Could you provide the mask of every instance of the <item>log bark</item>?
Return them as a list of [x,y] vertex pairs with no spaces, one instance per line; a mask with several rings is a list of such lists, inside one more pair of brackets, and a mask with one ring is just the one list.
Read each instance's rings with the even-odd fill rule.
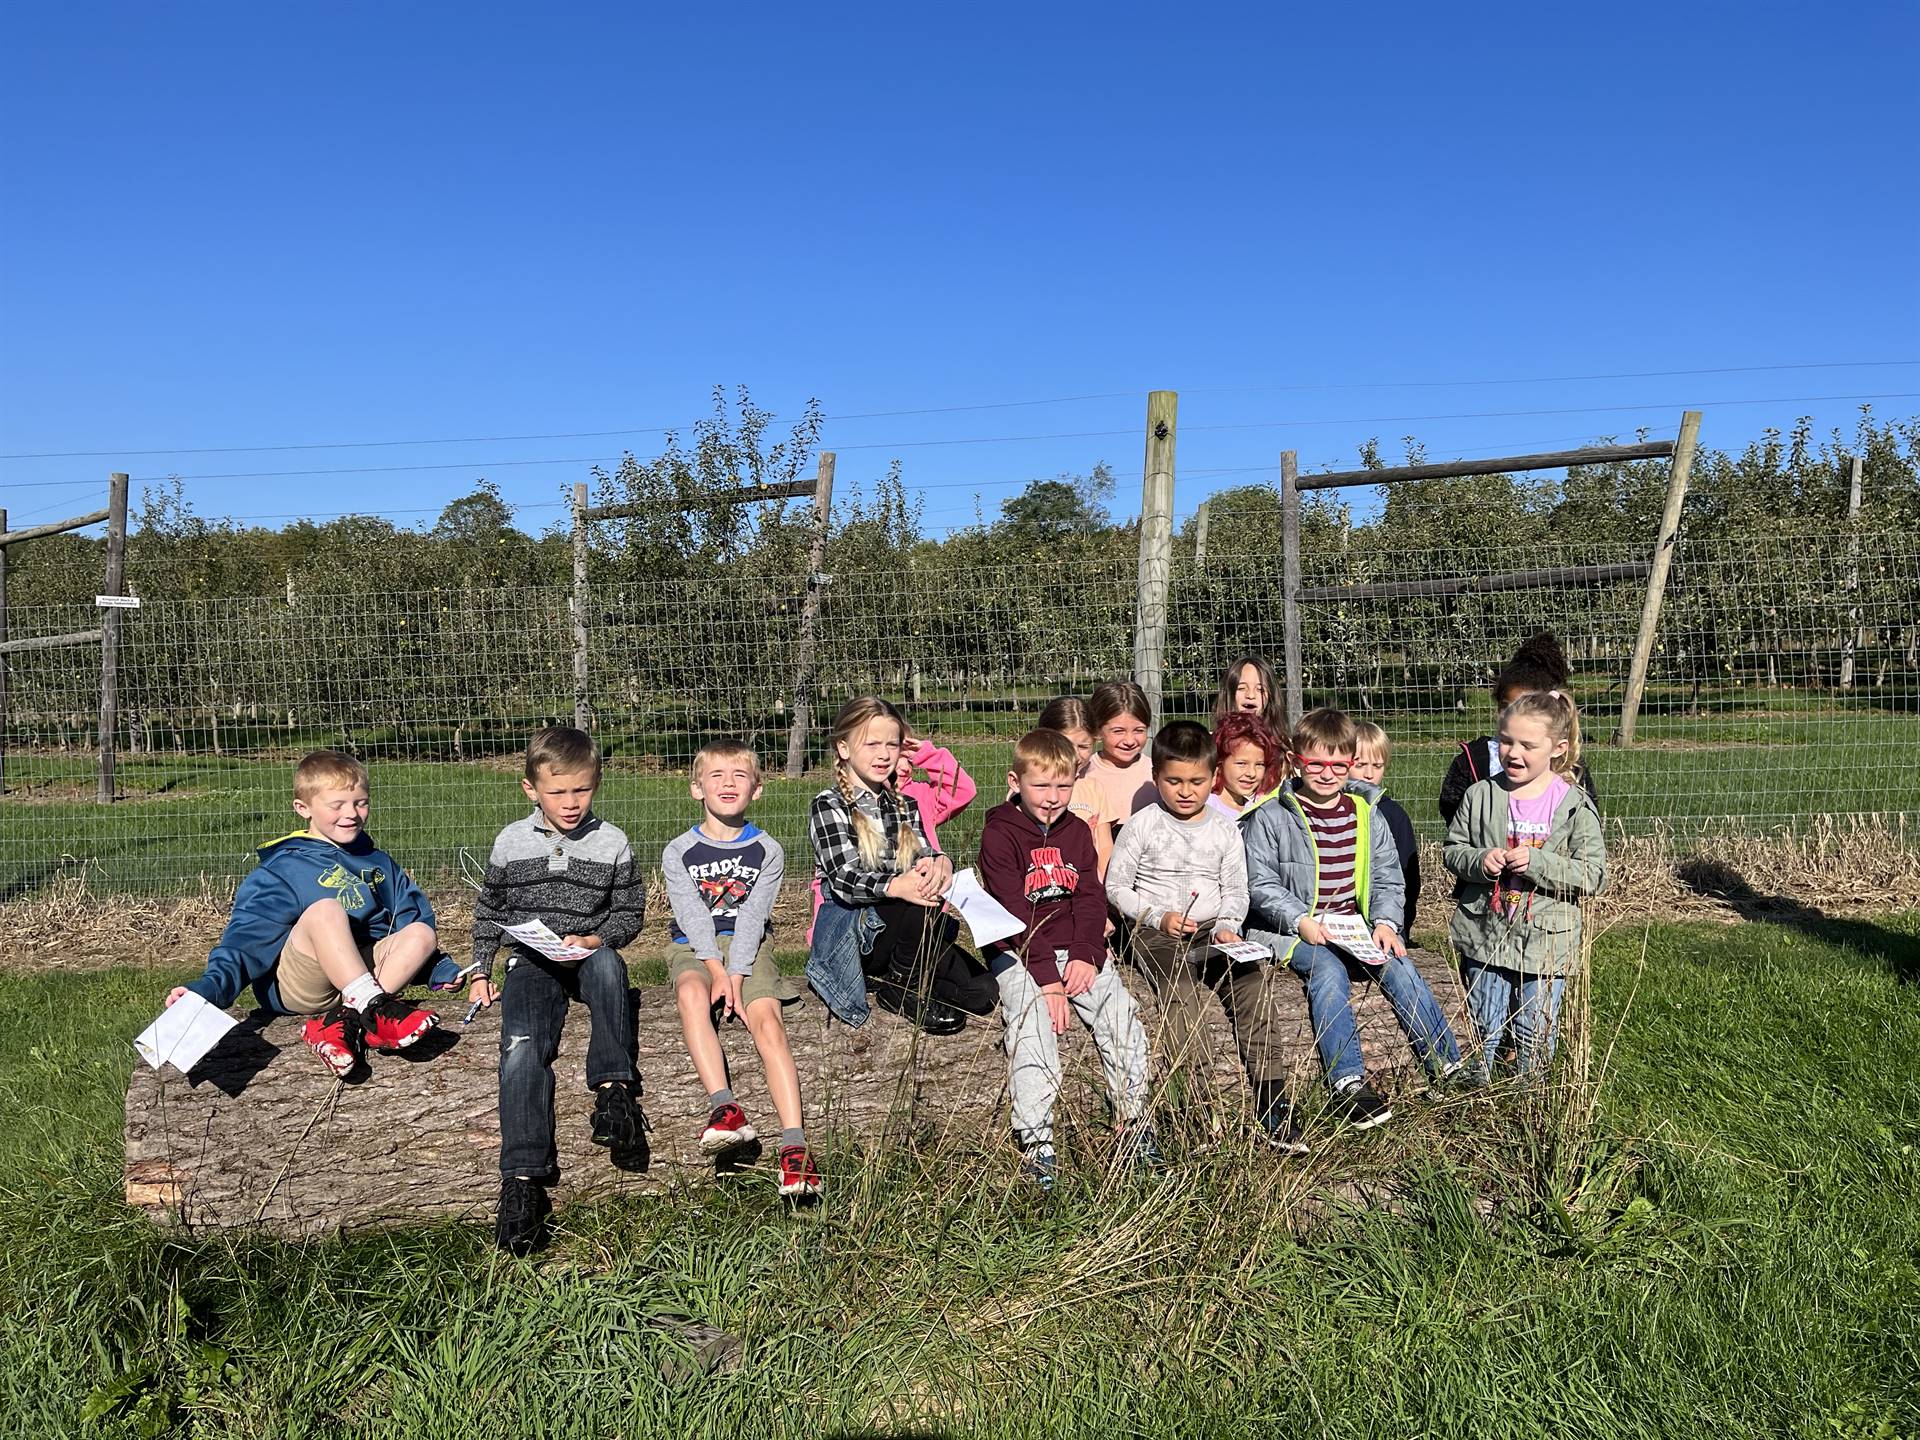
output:
[[[297,1019],[245,1020],[186,1078],[137,1064],[126,1095],[126,1202],[159,1223],[199,1231],[250,1229],[293,1239],[449,1218],[490,1219],[498,1194],[498,1009],[461,1028],[464,1001],[435,996],[443,1025],[407,1053],[373,1056],[355,1081],[339,1082],[305,1050]],[[809,1133],[836,1141],[836,1159],[853,1154],[844,1141],[868,1145],[949,1139],[992,1144],[1007,1136],[1006,1069],[998,1017],[974,1020],[955,1037],[929,1038],[883,1010],[858,1031],[833,1021],[809,994],[786,1008],[785,1020],[800,1072]],[[715,1173],[715,1162],[697,1149],[707,1103],[684,1049],[671,990],[657,985],[636,992],[638,1057],[653,1134],[645,1172],[622,1170],[588,1138],[591,1101],[584,1080],[589,1017],[580,1006],[569,1016],[556,1066],[556,1131],[562,1174],[552,1193],[556,1208],[589,1198],[652,1192]],[[1354,1008],[1375,1083],[1412,1068],[1413,1056],[1376,984],[1355,982]],[[1103,1088],[1087,1033],[1077,1026],[1063,1038],[1062,1124],[1101,1114]],[[723,1026],[722,1037],[738,1099],[771,1141],[778,1127],[751,1038],[739,1023]],[[1210,1003],[1212,1069],[1205,1078],[1224,1117],[1244,1115],[1246,1087],[1220,1007]],[[1302,987],[1291,975],[1282,985],[1288,1020],[1287,1062],[1299,1087],[1320,1081]],[[1464,996],[1450,964],[1418,950],[1413,956],[1465,1043]],[[1154,1041],[1159,1011],[1141,975],[1122,970]],[[772,1144],[763,1158],[740,1169],[751,1183],[771,1183]]]

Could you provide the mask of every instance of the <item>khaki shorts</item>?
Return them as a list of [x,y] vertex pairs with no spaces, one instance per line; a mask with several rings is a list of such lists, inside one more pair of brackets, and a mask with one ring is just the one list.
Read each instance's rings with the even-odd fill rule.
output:
[[[288,945],[281,951],[276,976],[282,1006],[288,1013],[298,1015],[315,1015],[323,1013],[341,1000],[340,993],[327,978],[317,958]],[[360,948],[361,957],[371,972],[384,959],[396,937],[391,935]]]
[[[751,973],[742,983],[741,1002],[743,1009],[760,999],[772,999],[786,1004],[799,997],[799,986],[779,972],[771,943],[764,943],[756,955]],[[693,957],[687,947],[680,947],[670,967],[669,982],[676,985],[683,974],[709,975],[706,963]]]

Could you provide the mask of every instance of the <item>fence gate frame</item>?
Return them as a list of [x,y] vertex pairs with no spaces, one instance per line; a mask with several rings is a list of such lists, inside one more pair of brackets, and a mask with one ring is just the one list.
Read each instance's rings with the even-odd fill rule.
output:
[[[1631,746],[1697,445],[1702,412],[1684,411],[1677,439],[1494,458],[1298,476],[1296,451],[1282,451],[1279,464],[1283,538],[1283,644],[1288,723],[1298,722],[1305,704],[1300,605],[1306,601],[1393,596],[1444,596],[1645,578],[1647,582],[1615,744]],[[1533,472],[1581,465],[1664,458],[1671,460],[1663,512],[1652,557],[1646,562],[1542,569],[1440,579],[1301,588],[1300,493],[1306,490],[1355,488],[1408,481]]]
[[[97,511],[15,531],[7,530],[7,511],[0,507],[0,796],[5,793],[6,734],[8,718],[8,655],[29,651],[101,643],[102,667],[97,726],[99,758],[96,799],[111,804],[116,797],[116,737],[118,718],[118,663],[121,611],[139,604],[125,595],[124,570],[129,474],[114,472],[110,477],[108,507]],[[7,550],[12,546],[101,523],[108,523],[105,582],[95,604],[105,612],[98,629],[20,640],[8,639],[7,598]]]

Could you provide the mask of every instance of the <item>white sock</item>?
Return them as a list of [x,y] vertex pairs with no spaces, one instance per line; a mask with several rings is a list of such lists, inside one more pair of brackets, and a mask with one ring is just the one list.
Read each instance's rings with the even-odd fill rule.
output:
[[350,982],[342,991],[342,998],[345,1004],[356,1011],[364,1013],[369,1003],[383,991],[374,974],[365,973]]
[[1359,1088],[1364,1081],[1364,1076],[1351,1076],[1342,1080],[1335,1087],[1335,1094],[1347,1094]]

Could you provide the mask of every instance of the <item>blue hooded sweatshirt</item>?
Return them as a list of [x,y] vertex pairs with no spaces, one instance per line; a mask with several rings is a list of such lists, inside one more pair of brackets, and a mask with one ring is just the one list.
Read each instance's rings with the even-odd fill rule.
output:
[[348,913],[355,940],[366,947],[418,920],[432,926],[435,918],[426,897],[391,857],[362,833],[345,847],[300,831],[259,847],[259,863],[238,886],[229,923],[210,954],[205,974],[185,987],[221,1009],[232,1005],[245,985],[251,983],[260,1005],[272,1013],[286,1013],[275,978],[280,955],[292,928],[307,908],[321,899],[335,899]]

